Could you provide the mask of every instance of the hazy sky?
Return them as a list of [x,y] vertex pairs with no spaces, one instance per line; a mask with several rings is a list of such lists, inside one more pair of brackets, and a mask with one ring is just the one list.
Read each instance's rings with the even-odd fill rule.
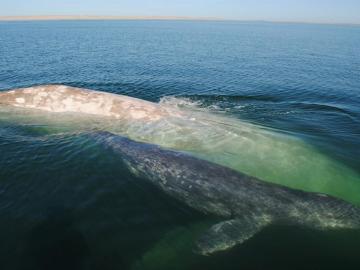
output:
[[229,19],[252,20],[293,21],[318,22],[345,23],[360,23],[360,0],[0,0],[0,15],[4,16],[9,15],[108,15],[131,16],[175,16],[208,17],[217,17]]

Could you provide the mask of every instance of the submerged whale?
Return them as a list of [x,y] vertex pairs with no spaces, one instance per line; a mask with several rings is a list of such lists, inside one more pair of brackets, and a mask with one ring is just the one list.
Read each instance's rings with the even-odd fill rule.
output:
[[207,255],[230,248],[247,240],[269,224],[286,224],[304,226],[320,230],[331,229],[355,229],[360,228],[360,209],[343,200],[323,194],[306,192],[262,181],[256,178],[210,162],[199,159],[185,153],[168,150],[152,144],[141,143],[104,131],[90,133],[90,136],[100,144],[119,154],[124,162],[133,173],[147,180],[170,196],[203,213],[221,217],[223,221],[214,225],[197,241],[196,250],[199,254]]

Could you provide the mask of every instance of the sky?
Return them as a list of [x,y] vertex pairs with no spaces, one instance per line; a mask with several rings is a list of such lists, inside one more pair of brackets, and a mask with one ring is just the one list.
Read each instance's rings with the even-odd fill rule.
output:
[[0,0],[0,16],[51,15],[97,15],[104,16],[108,15],[121,16],[176,16],[199,17],[212,17],[228,19],[247,20],[284,21],[307,22],[334,23],[353,23],[360,24],[360,0]]

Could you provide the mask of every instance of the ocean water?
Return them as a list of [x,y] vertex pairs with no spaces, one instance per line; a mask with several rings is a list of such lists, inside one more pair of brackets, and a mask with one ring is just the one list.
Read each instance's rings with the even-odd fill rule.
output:
[[54,114],[0,106],[0,263],[3,269],[359,269],[360,231],[320,232],[302,228],[271,226],[244,244],[229,251],[205,257],[194,254],[192,249],[197,237],[216,221],[192,210],[166,196],[130,173],[115,154],[104,149],[86,136],[90,130],[101,129],[188,153],[258,177],[263,180],[309,191],[324,192],[360,206],[360,26],[225,22],[154,21],[51,21],[45,22],[0,22],[0,90],[46,84],[61,84],[127,95],[159,103],[163,106],[178,110],[192,117],[181,119],[165,119],[156,123],[139,124],[84,115]]

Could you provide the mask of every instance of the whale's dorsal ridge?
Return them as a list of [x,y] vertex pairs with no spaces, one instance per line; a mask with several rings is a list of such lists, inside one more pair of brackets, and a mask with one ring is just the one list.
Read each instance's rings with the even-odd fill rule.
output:
[[219,251],[223,251],[228,249],[236,245],[244,242],[252,237],[266,226],[272,223],[272,218],[266,215],[257,216],[253,215],[243,215],[245,216],[237,217],[234,219],[228,220],[218,223],[214,225],[199,238],[197,242],[195,252],[196,252],[202,255],[209,255]]

